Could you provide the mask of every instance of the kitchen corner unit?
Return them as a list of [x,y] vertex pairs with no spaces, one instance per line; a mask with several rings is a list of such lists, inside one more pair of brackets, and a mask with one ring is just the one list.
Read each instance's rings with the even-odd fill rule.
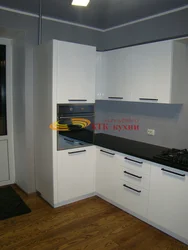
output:
[[[162,162],[154,157],[161,155],[166,148],[134,141],[105,134],[96,134],[94,145],[86,147],[85,145],[80,148],[74,148],[57,151],[57,131],[49,128],[50,124],[58,119],[57,112],[58,100],[67,103],[75,102],[79,103],[92,102],[94,97],[91,98],[89,86],[86,90],[86,80],[88,75],[84,70],[93,72],[93,69],[88,69],[88,67],[93,67],[93,63],[89,63],[85,69],[80,67],[79,82],[82,89],[82,94],[78,96],[78,100],[73,94],[72,90],[77,81],[71,76],[69,79],[69,74],[64,73],[66,77],[64,79],[62,74],[65,67],[60,74],[61,66],[66,67],[66,64],[60,62],[67,59],[62,57],[69,54],[64,52],[58,55],[58,47],[63,51],[64,42],[53,41],[45,45],[39,46],[36,50],[36,78],[34,90],[35,130],[35,155],[36,189],[41,195],[53,208],[95,195],[96,195],[129,213],[158,228],[168,234],[188,244],[187,222],[188,214],[188,204],[186,198],[186,192],[188,184],[188,165],[186,160],[181,166],[180,162]],[[159,94],[158,100],[168,101],[173,100],[172,90],[176,89],[174,98],[178,98],[183,88],[178,91],[176,84],[181,75],[178,70],[173,86],[173,80],[171,66],[179,64],[173,60],[175,53],[173,49],[173,56],[170,52],[172,48],[176,47],[177,51],[181,50],[185,52],[185,46],[178,42],[169,41],[165,43],[166,49],[164,50],[164,44],[156,45],[161,48],[158,53],[163,49],[163,56],[168,55],[162,66],[166,65],[167,76],[159,73],[159,78],[163,79],[162,90],[162,94],[156,90],[156,94]],[[107,96],[112,100],[117,100],[118,95],[125,92],[123,90],[113,95],[113,92],[109,92]],[[75,68],[79,61],[79,57],[83,66],[83,55],[76,52],[76,59],[68,59],[76,61]],[[78,48],[75,44],[66,44],[65,48],[73,49]],[[139,95],[139,91],[140,86],[136,85],[138,79],[130,86],[130,94],[132,92],[131,88],[137,86]],[[92,58],[94,48],[86,46],[84,51],[90,51]],[[97,81],[102,78],[105,71],[102,70],[101,73],[96,75]],[[146,80],[150,78],[154,80],[153,76],[158,76],[154,74],[149,76],[145,79],[145,75],[141,76]],[[156,61],[153,65],[157,66],[161,62],[157,56]],[[132,53],[130,58],[138,57],[137,53]],[[95,75],[93,73],[91,82],[95,83]],[[71,64],[69,61],[67,71],[70,71]],[[98,63],[103,65],[103,61],[100,57]],[[118,58],[114,58],[118,66]],[[68,80],[70,87],[66,89]],[[139,52],[144,56],[143,49]],[[122,61],[125,54],[121,53]],[[144,71],[140,70],[140,77]],[[73,81],[73,85],[71,88],[71,81]],[[152,48],[152,53],[156,53]],[[153,82],[157,84],[158,80]],[[114,88],[109,88],[110,91]],[[82,86],[82,79],[84,83]]]

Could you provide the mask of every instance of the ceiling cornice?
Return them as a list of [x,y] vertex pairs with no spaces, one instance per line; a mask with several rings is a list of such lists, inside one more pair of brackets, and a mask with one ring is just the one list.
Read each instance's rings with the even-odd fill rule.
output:
[[[115,26],[110,28],[104,29],[97,28],[89,26],[76,23],[62,20],[60,19],[44,16],[42,16],[42,19],[57,22],[67,24],[75,26],[89,29],[102,32],[112,31],[112,30],[121,28],[125,26],[131,25],[137,23],[152,19],[162,16],[177,12],[188,8],[188,5],[184,5],[186,6],[181,7],[168,11],[167,11],[157,14],[143,18],[133,21],[123,24]],[[24,11],[14,9],[1,6],[0,5],[0,10],[2,10],[15,13],[24,15],[32,17],[39,18],[39,14],[35,14]]]

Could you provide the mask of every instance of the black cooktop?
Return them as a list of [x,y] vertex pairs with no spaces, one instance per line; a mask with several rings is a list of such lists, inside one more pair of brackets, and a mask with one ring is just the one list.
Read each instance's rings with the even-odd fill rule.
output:
[[176,163],[183,166],[187,166],[188,168],[188,150],[186,149],[181,150],[175,149],[169,149],[167,150],[166,150],[162,152],[161,153],[161,154],[154,156],[154,158],[166,161],[167,162]]

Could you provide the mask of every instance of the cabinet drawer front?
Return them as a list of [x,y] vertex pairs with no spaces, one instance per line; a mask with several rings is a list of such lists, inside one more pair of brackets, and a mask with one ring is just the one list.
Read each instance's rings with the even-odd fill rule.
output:
[[143,188],[148,190],[149,189],[149,185],[150,179],[149,181],[149,176],[145,174],[138,171],[133,170],[128,168],[122,167],[121,168],[121,180],[123,180],[130,183],[134,185],[136,185]]
[[149,193],[148,191],[142,188],[132,184],[126,181],[122,181],[122,179],[119,183],[118,191],[116,195],[117,195],[117,203],[124,207],[124,208],[129,210],[137,214],[146,218],[147,218],[148,205],[148,201]]
[[137,171],[141,173],[148,174],[150,174],[150,163],[147,162],[142,159],[127,155],[123,155],[125,156],[120,156],[119,159],[119,164],[124,167],[131,169],[129,170]]

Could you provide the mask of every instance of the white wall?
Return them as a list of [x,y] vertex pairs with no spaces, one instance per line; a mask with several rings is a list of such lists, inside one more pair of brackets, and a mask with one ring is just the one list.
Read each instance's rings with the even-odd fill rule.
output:
[[33,102],[34,98],[33,93],[33,83],[34,79],[33,70],[33,48],[30,44],[25,47],[25,101],[25,123],[26,143],[26,163],[28,175],[28,183],[27,192],[30,193],[34,191],[35,191],[35,181],[34,160],[34,121]]
[[13,113],[14,135],[14,140],[15,160],[16,182],[23,190],[27,191],[28,180],[28,176],[26,171],[26,141],[25,106],[25,44],[25,40],[24,33],[13,39]]

